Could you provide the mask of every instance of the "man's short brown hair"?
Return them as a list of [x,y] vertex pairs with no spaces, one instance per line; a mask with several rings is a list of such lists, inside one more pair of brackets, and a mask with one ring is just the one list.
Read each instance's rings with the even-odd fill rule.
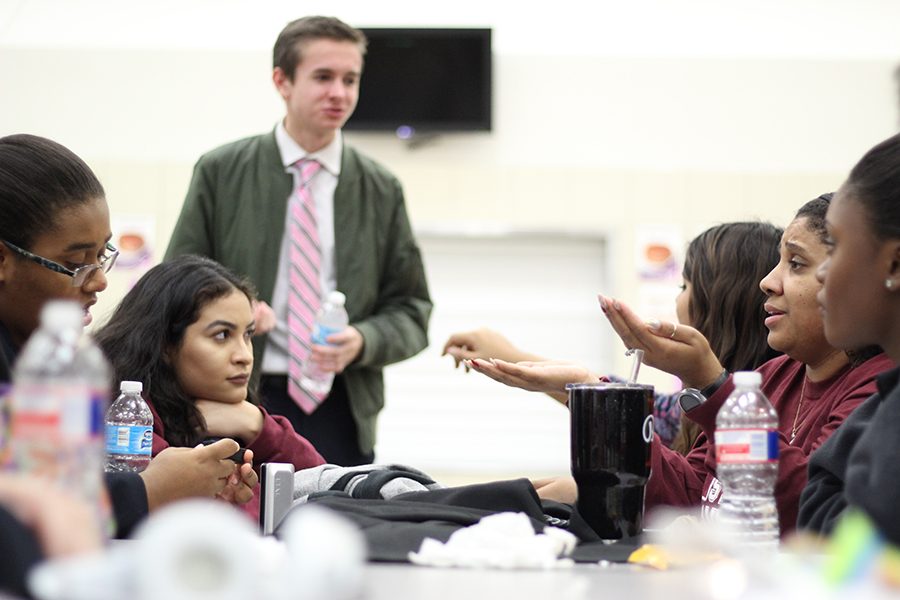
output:
[[365,56],[367,41],[365,35],[359,30],[348,25],[335,17],[315,16],[308,16],[290,22],[280,33],[275,43],[273,51],[273,68],[280,68],[292,82],[297,65],[302,61],[301,49],[303,43],[319,39],[326,39],[350,42],[357,45],[361,54]]

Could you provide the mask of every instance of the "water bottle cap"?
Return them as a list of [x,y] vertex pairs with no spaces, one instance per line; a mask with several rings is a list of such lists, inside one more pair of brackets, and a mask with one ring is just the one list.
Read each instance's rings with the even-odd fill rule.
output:
[[46,302],[41,312],[41,326],[52,331],[59,331],[69,329],[81,329],[83,324],[84,312],[80,305],[74,301],[62,300],[53,300]]
[[332,291],[327,295],[326,300],[329,303],[342,306],[346,303],[346,295],[339,291]]
[[740,371],[733,374],[733,381],[736,387],[760,387],[762,380],[761,373],[754,371]]
[[122,381],[120,385],[120,391],[126,393],[142,393],[142,382],[136,381]]

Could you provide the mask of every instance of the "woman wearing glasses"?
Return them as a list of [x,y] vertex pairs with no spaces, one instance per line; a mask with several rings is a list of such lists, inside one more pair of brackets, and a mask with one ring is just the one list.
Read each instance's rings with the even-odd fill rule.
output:
[[[0,385],[11,381],[11,368],[20,349],[38,325],[41,308],[51,299],[74,300],[84,309],[84,324],[91,323],[90,309],[107,285],[106,273],[114,264],[117,252],[109,243],[111,237],[109,211],[102,186],[88,166],[72,152],[51,140],[29,135],[14,135],[0,138]],[[160,454],[142,474],[111,474],[107,479],[120,537],[125,535],[148,511],[176,499],[193,496],[213,496],[224,491],[234,501],[250,501],[257,479],[249,465],[241,466],[240,477],[229,457],[239,449],[233,440],[224,440],[206,448],[172,449]],[[33,502],[9,502],[9,497],[33,497],[36,487],[24,477],[10,476],[0,480],[0,555],[11,569],[0,571],[0,588],[17,589],[22,581],[6,583],[25,572],[20,567],[35,559],[21,554],[35,548],[35,544],[21,543],[11,524],[17,521],[40,533],[44,552],[50,554],[85,549],[85,545],[54,543],[60,539],[71,541],[78,537],[75,524],[58,521],[56,510],[39,511],[40,497]]]
[[90,308],[107,285],[105,274],[114,263],[117,251],[108,244],[111,237],[108,208],[102,186],[87,166],[73,154],[52,142],[31,136],[10,136],[0,141],[0,240],[0,326],[13,345],[19,349],[39,324],[39,315],[45,300],[66,299],[77,301],[83,308],[85,326],[91,322]]

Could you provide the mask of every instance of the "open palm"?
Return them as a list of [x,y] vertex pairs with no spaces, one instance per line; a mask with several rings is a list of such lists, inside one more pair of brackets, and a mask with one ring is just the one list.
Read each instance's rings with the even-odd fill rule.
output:
[[508,386],[515,387],[525,390],[542,392],[552,396],[563,404],[567,403],[566,385],[570,383],[590,383],[599,381],[599,377],[583,366],[574,363],[559,361],[527,361],[512,363],[496,359],[492,360],[474,359],[469,361],[470,368]]

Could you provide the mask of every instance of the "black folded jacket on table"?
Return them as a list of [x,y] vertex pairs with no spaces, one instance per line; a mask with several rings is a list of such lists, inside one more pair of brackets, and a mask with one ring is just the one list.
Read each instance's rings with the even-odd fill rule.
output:
[[324,506],[345,516],[361,528],[367,542],[370,562],[408,562],[408,553],[418,551],[425,537],[445,542],[455,530],[475,524],[483,517],[503,512],[522,512],[530,519],[536,533],[540,533],[545,526],[555,526],[569,531],[577,537],[579,542],[571,558],[578,562],[596,562],[602,560],[613,562],[625,562],[633,550],[640,546],[641,538],[631,538],[612,543],[602,542],[571,505],[541,500],[528,479],[512,480],[402,494],[388,500],[380,499],[352,498],[343,492],[323,492],[310,495],[308,502]]

